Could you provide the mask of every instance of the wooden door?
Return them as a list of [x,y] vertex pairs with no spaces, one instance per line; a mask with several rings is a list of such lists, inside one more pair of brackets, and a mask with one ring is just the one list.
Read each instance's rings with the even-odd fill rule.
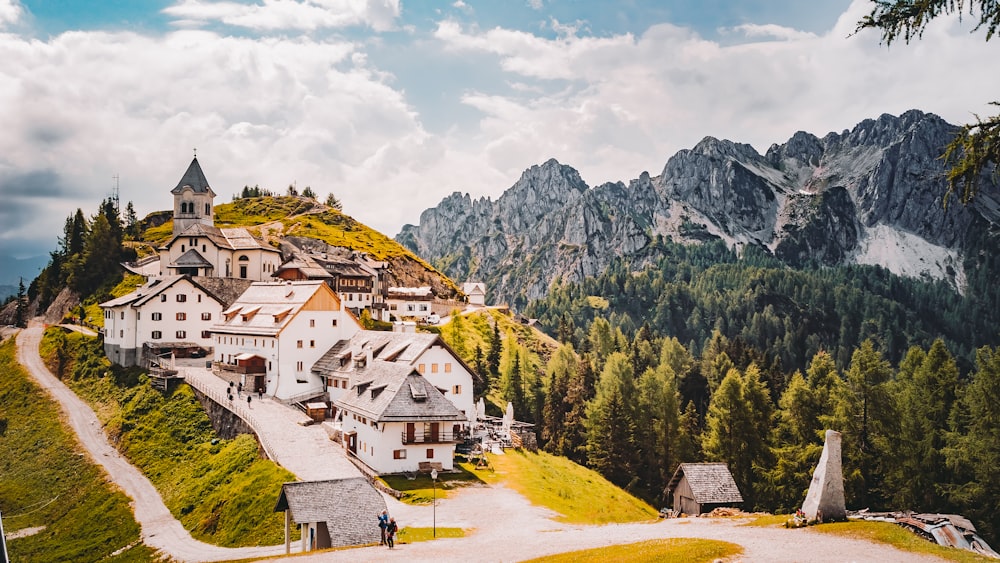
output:
[[415,423],[406,423],[406,444],[415,443]]

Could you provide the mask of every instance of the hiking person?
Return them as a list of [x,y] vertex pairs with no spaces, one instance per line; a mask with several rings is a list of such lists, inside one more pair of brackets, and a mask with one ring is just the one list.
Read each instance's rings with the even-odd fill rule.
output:
[[378,517],[378,525],[380,529],[381,533],[381,537],[380,544],[385,546],[386,542],[387,529],[389,522],[389,517],[386,510],[383,510]]
[[396,522],[394,518],[390,518],[390,519],[385,531],[386,533],[386,540],[390,549],[393,549],[394,545],[394,538],[396,533],[398,529]]

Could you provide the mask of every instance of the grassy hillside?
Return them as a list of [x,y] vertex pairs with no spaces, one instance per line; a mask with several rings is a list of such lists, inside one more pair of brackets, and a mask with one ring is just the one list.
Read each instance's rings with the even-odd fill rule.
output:
[[148,477],[161,494],[167,507],[197,539],[223,546],[272,545],[283,541],[283,517],[272,512],[282,483],[294,480],[294,475],[270,461],[258,457],[256,440],[245,435],[232,440],[219,440],[212,429],[209,419],[189,387],[183,385],[167,397],[150,387],[146,376],[137,370],[112,367],[103,354],[99,340],[51,328],[44,337],[40,351],[53,373],[62,373],[67,384],[92,406],[120,451]]
[[594,471],[577,464],[565,458],[543,452],[533,453],[509,449],[505,455],[490,456],[495,475],[507,486],[522,494],[532,503],[549,508],[562,515],[558,520],[573,524],[602,524],[631,522],[655,519],[658,512],[645,502],[621,489]]
[[71,431],[61,425],[59,407],[29,377],[16,361],[13,338],[0,346],[0,487],[0,509],[3,513],[5,531],[9,534],[25,529],[43,527],[39,533],[8,541],[11,561],[156,561],[151,549],[140,543],[140,528],[133,518],[127,497],[107,481],[103,471],[84,454]]

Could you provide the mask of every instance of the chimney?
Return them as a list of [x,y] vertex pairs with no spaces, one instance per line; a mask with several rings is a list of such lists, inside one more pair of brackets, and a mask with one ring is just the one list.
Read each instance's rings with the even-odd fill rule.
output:
[[370,344],[365,346],[365,356],[366,366],[371,367],[373,360],[373,348]]

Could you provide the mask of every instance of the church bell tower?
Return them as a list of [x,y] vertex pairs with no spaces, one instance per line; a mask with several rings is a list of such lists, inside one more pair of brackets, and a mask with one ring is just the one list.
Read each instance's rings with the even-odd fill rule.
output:
[[195,155],[190,165],[177,185],[171,192],[174,198],[173,221],[173,235],[179,235],[195,224],[202,224],[208,226],[214,226],[213,207],[215,194],[210,187],[206,178]]

